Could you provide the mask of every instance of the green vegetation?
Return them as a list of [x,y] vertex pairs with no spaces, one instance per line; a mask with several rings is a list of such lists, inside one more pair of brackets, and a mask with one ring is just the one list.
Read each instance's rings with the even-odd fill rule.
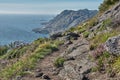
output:
[[104,0],[104,1],[99,7],[99,11],[102,12],[106,11],[107,10],[113,5],[119,1],[120,0]]
[[102,24],[98,30],[98,31],[102,31],[107,29],[107,27],[110,27],[112,22],[112,20],[110,18],[105,20],[102,22]]
[[[2,78],[2,80],[6,80],[10,79],[13,75],[19,75],[24,73],[24,69],[27,69],[25,68],[29,69],[34,68],[34,67],[39,60],[44,58],[44,57],[48,55],[54,51],[58,50],[58,46],[63,43],[61,42],[63,41],[53,41],[49,40],[49,41],[44,40],[46,41],[41,41],[41,39],[36,41],[28,48],[29,47],[24,47],[20,49],[17,49],[9,51],[6,55],[5,54],[3,58],[5,59],[7,58],[9,59],[18,58],[19,55],[19,60],[17,61],[13,64],[11,64],[7,66],[2,70],[1,70],[0,74],[0,78]],[[37,45],[39,46],[34,45],[34,43],[42,43]],[[34,50],[31,50],[32,47]],[[20,56],[21,55],[23,56]]]
[[87,31],[83,33],[83,36],[86,38],[89,36],[90,32]]
[[22,47],[24,48],[13,49],[7,52],[6,51],[6,55],[5,53],[1,58],[2,59],[9,59],[18,58],[24,54],[25,52],[26,54],[26,50],[29,48],[26,47]]
[[97,45],[94,43],[93,42],[90,46],[90,50],[92,50],[96,49]]
[[73,27],[69,29],[68,32],[72,32],[76,31],[77,27]]
[[79,25],[75,27],[73,27],[66,31],[65,33],[70,32],[76,32],[80,34],[86,31],[87,30],[89,29],[87,29],[88,23],[89,22],[85,22],[85,23]]
[[97,14],[96,16],[89,20],[87,26],[90,27],[94,26],[98,23]]
[[91,46],[94,47],[92,46],[97,46],[105,42],[106,42],[106,41],[108,38],[116,35],[119,34],[119,31],[114,30],[109,32],[98,34],[100,35],[97,35],[90,40],[91,42]]
[[55,66],[58,67],[62,67],[65,60],[64,58],[60,57],[56,59],[54,63]]
[[[112,64],[111,62],[110,64],[111,58],[110,54],[106,51],[104,51],[102,55],[97,58],[96,57],[96,61],[95,59],[97,65],[95,65],[97,66],[92,68],[92,72],[101,71],[101,69],[106,68],[108,69],[106,69],[106,73],[110,68],[110,67]],[[106,66],[107,64],[107,67]]]
[[0,56],[5,55],[3,54],[7,53],[8,49],[8,47],[6,46],[1,46],[0,49]]
[[84,27],[82,28],[78,28],[78,33],[82,33],[86,31]]
[[120,57],[117,57],[114,62],[113,65],[113,69],[117,72],[119,73],[120,71]]
[[[120,57],[118,57],[110,55],[106,50],[102,55],[95,60],[96,64],[97,64],[95,68],[94,66],[92,69],[92,72],[96,72],[97,71],[101,72],[102,70],[106,73],[109,74],[113,74],[114,71],[116,75],[117,74],[120,72]],[[105,70],[103,70],[103,69],[104,69]]]

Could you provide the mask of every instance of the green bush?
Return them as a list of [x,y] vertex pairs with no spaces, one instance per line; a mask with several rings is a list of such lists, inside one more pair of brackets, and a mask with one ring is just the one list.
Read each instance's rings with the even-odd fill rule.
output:
[[69,29],[69,32],[74,32],[76,29],[76,27],[73,27]]
[[65,60],[64,58],[60,57],[56,59],[54,63],[55,66],[58,67],[62,67]]
[[28,47],[24,47],[22,48],[14,49],[10,50],[4,55],[0,58],[4,59],[2,58],[6,59],[5,58],[9,59],[18,58],[24,54],[26,52],[27,48]]
[[80,28],[82,29],[78,29],[78,33],[83,33],[85,30],[85,28]]
[[88,25],[89,26],[91,27],[97,25],[98,24],[98,20],[96,15],[95,17],[89,20]]
[[8,49],[9,48],[5,46],[1,46],[0,49],[0,56],[5,55],[3,54],[7,53]]
[[95,43],[92,43],[90,46],[90,50],[94,50],[97,46],[96,47]]
[[83,33],[83,36],[86,38],[89,36],[90,32],[87,31]]
[[[101,71],[101,70],[104,66],[106,69],[107,67],[106,71],[107,69],[108,71],[110,66],[107,65],[110,65],[112,64],[110,62],[109,64],[111,57],[112,56],[108,53],[110,52],[104,51],[103,54],[102,54],[97,58],[95,59],[96,65],[97,63],[96,67],[94,67],[92,68],[92,72]],[[106,66],[106,65],[108,66],[106,67]]]
[[116,72],[120,72],[120,57],[117,57],[114,62],[113,64],[113,68],[114,68]]

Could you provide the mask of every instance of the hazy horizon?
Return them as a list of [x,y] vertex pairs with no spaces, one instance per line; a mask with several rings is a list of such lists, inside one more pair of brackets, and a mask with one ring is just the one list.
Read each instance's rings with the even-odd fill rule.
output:
[[42,14],[40,15],[45,14],[45,15],[48,14],[46,15],[58,14],[62,11],[67,9],[68,10],[77,10],[84,9],[97,10],[99,5],[100,5],[100,2],[101,4],[103,0],[62,0],[58,1],[54,0],[34,0],[36,1],[30,0],[19,0],[21,1],[13,0],[0,0],[0,14]]

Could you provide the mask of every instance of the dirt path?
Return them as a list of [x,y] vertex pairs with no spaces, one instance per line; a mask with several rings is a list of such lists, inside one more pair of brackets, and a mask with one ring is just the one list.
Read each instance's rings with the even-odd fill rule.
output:
[[[34,70],[30,71],[32,72],[36,72],[37,73],[41,72],[44,73],[44,74],[49,76],[50,80],[58,80],[58,76],[54,74],[56,73],[53,72],[57,72],[54,70],[57,69],[53,66],[55,65],[53,64],[55,59],[64,51],[65,51],[66,48],[65,48],[63,44],[62,46],[60,46],[58,51],[54,52],[50,55],[47,56],[42,60],[38,62]],[[40,77],[36,77],[33,75],[27,75],[23,77],[22,76],[22,80],[45,80]]]

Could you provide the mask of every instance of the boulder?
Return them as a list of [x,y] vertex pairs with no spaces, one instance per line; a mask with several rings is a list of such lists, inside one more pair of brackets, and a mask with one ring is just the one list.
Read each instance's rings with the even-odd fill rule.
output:
[[50,80],[50,79],[48,75],[44,74],[42,77],[44,78],[42,79]]
[[106,50],[111,54],[116,56],[120,55],[120,35],[116,36],[110,38],[106,41],[105,46]]
[[37,72],[36,74],[35,72],[35,77],[42,77],[43,75],[43,73],[41,72]]
[[66,63],[65,61],[64,67],[65,68],[60,71],[59,76],[64,80],[82,80],[83,79],[83,75],[80,73],[78,73],[80,72],[75,69],[77,64],[76,63],[71,61],[67,61]]
[[92,67],[96,66],[95,65],[89,58],[89,54],[88,56],[89,50],[89,45],[88,43],[90,42],[86,41],[88,40],[83,39],[79,40],[68,46],[68,49],[67,47],[66,52],[62,53],[61,56],[65,58],[65,63],[64,61],[63,67],[60,71],[58,75],[61,76],[59,77],[63,79],[61,80],[90,80],[85,76],[89,73],[90,73]]
[[73,32],[69,32],[68,34],[67,32],[67,36],[75,37],[79,37],[79,34]]
[[49,37],[52,39],[55,39],[59,37],[62,37],[62,32],[58,32],[53,34]]
[[68,41],[63,44],[66,45],[66,46],[72,44],[74,42],[70,41]]
[[16,76],[16,79],[14,80],[22,80],[22,76]]
[[71,38],[75,40],[79,39],[77,38],[81,36],[80,35],[76,33],[72,32],[68,32],[70,33],[65,34],[65,36],[61,37],[62,40],[67,41],[71,40]]
[[65,35],[63,40],[67,41],[70,40],[70,35],[66,36]]

